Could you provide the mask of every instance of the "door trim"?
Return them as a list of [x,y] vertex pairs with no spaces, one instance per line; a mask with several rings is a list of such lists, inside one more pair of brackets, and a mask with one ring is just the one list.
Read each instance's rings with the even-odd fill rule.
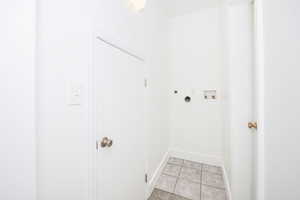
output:
[[256,149],[255,162],[255,183],[254,181],[255,187],[255,196],[256,200],[264,200],[264,195],[265,197],[264,190],[265,186],[264,184],[265,180],[264,169],[265,171],[264,162],[264,35],[263,24],[264,20],[263,15],[263,0],[256,0],[254,3],[254,56],[255,54],[254,62],[254,66],[255,70],[254,75],[256,78],[255,82],[258,83],[254,86],[256,90],[254,94],[255,98],[255,105],[257,121],[259,126],[255,136]]

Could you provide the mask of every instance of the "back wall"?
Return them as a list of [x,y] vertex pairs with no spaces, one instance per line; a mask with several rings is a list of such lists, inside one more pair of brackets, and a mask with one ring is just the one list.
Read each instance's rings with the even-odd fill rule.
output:
[[[222,115],[221,95],[222,91],[222,48],[220,30],[221,26],[220,19],[220,12],[219,8],[204,8],[196,12],[174,17],[170,20],[169,45],[169,63],[171,74],[171,88],[169,92],[171,105],[170,112],[170,128],[171,136],[170,149],[178,152],[192,153],[193,157],[210,161],[223,161],[223,150]],[[203,90],[217,90],[217,100],[204,100]],[[191,96],[191,102],[187,104],[184,100],[185,96]],[[173,90],[178,90],[176,95]]]

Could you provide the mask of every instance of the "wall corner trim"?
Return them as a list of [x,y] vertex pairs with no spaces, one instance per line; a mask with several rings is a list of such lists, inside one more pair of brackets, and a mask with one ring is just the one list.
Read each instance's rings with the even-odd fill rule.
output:
[[231,191],[229,179],[228,175],[227,170],[226,170],[224,165],[222,165],[223,175],[223,177],[225,184],[227,198],[226,199],[228,200],[232,200],[232,196]]
[[164,155],[161,161],[151,178],[147,186],[146,193],[146,199],[148,199],[152,193],[157,182],[160,176],[161,175],[164,168],[169,159],[170,155],[168,151],[164,154]]

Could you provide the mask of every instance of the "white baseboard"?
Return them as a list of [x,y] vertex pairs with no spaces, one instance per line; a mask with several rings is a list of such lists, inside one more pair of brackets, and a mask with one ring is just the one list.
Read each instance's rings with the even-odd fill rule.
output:
[[227,199],[227,200],[231,200],[232,198],[230,186],[229,179],[227,171],[224,166],[223,164],[222,168],[223,172],[223,177],[225,184]]
[[174,150],[170,149],[169,152],[170,157],[177,157],[183,159],[192,161],[197,162],[203,163],[211,165],[220,166],[224,166],[224,162],[222,158],[218,156],[205,155],[197,153],[191,152],[186,152]]
[[146,195],[147,199],[149,198],[152,193],[157,182],[160,176],[161,175],[164,168],[164,167],[168,161],[170,156],[169,153],[170,152],[166,152],[161,161],[159,165],[152,176],[149,182],[148,183]]

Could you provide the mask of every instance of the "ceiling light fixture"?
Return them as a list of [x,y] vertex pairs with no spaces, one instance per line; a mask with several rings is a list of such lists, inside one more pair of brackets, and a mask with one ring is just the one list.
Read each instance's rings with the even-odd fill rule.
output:
[[143,10],[144,9],[146,4],[146,0],[128,0],[129,2],[129,7],[135,11],[139,12]]

